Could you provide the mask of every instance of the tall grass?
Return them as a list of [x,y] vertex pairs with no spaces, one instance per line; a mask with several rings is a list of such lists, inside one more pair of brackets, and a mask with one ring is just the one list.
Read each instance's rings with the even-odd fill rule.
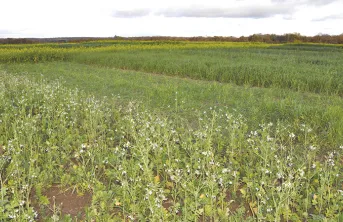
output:
[[24,46],[20,45],[1,46],[0,63],[61,61],[69,61],[116,68],[137,70],[196,79],[216,81],[226,83],[230,82],[240,85],[247,85],[261,87],[268,87],[285,88],[300,91],[339,95],[343,94],[343,65],[342,47],[310,44],[306,45],[275,45],[244,43],[236,43],[180,42],[168,41],[162,42],[156,41],[130,42],[120,41],[108,42],[93,42],[77,44],[41,44]]
[[102,42],[90,42],[75,44],[65,44],[7,45],[0,46],[0,63],[63,61],[68,61],[124,69],[128,69],[198,79],[252,86],[282,88],[305,92],[324,93],[328,95],[343,95],[343,51],[342,47],[337,45],[333,46],[308,44],[301,45],[297,44],[273,45],[253,43],[228,43],[212,42],[144,41],[140,42],[130,41],[106,41]]
[[72,60],[81,63],[125,69],[129,69],[197,79],[215,81],[226,83],[234,83],[238,85],[246,85],[260,87],[268,87],[290,89],[297,91],[306,92],[322,93],[330,95],[343,95],[343,50],[333,51],[306,51],[306,46],[297,50],[291,50],[286,47],[286,49],[272,48],[233,48],[189,49],[158,50],[138,51],[134,50],[111,53],[81,53]]

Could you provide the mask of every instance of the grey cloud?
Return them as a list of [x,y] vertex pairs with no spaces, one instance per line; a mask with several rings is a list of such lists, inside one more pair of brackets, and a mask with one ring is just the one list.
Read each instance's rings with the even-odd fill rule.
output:
[[254,19],[271,17],[278,14],[287,14],[291,12],[292,8],[286,5],[282,4],[283,5],[261,6],[255,6],[235,8],[234,7],[230,8],[208,7],[202,7],[198,6],[179,8],[171,8],[158,10],[154,11],[150,11],[146,9],[140,9],[124,11],[114,11],[112,15],[115,17],[125,17],[123,18],[132,17],[139,17],[146,16],[150,14],[158,16],[173,17],[195,17],[199,18],[203,17],[210,18],[256,18]]
[[117,10],[113,12],[112,17],[119,17],[124,18],[141,17],[151,15],[169,17],[179,17],[202,18],[255,18],[253,19],[266,18],[271,17],[275,15],[282,15],[284,19],[292,20],[295,12],[299,10],[299,7],[309,6],[318,7],[341,1],[342,0],[271,0],[272,4],[270,5],[255,5],[236,7],[202,7],[198,5],[178,8],[150,9]]
[[220,17],[227,18],[265,18],[275,16],[273,15],[288,13],[290,12],[290,8],[283,5],[279,6],[270,6],[266,7],[260,6],[256,6],[236,8],[209,8],[195,7],[191,8],[173,9],[167,9],[159,12],[158,15],[162,15],[166,17],[199,17],[216,18]]
[[339,0],[272,0],[273,3],[277,3],[293,5],[295,7],[301,5],[307,5],[322,6],[330,4],[336,2],[341,1]]
[[317,22],[330,20],[339,19],[343,19],[343,14],[334,14],[336,15],[331,15],[319,18],[314,19],[311,21],[317,21]]
[[314,5],[321,6],[330,4],[334,2],[336,2],[339,0],[309,0],[305,2],[310,5]]
[[133,10],[126,10],[128,11],[122,10],[114,11],[112,14],[113,17],[128,18],[137,17],[141,17],[146,16],[150,14],[150,10],[146,9],[137,9]]

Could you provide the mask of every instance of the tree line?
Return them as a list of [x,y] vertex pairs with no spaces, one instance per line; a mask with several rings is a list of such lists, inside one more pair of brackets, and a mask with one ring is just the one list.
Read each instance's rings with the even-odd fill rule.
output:
[[298,33],[288,33],[283,35],[269,34],[255,34],[248,36],[235,37],[233,36],[212,36],[182,37],[160,36],[152,36],[130,37],[126,37],[116,36],[107,38],[87,37],[53,38],[6,38],[0,39],[0,44],[22,44],[45,43],[66,43],[68,42],[73,43],[90,41],[103,40],[138,40],[144,41],[151,40],[156,41],[160,40],[167,41],[165,40],[184,41],[210,41],[233,42],[251,42],[278,43],[315,43],[338,44],[343,44],[343,33],[339,35],[320,34],[313,36],[304,36]]

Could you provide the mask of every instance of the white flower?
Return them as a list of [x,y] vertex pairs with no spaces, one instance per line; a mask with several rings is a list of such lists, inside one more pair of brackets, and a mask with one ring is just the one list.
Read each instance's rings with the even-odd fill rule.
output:
[[300,176],[303,177],[305,173],[301,168],[300,172]]
[[251,131],[251,133],[250,131],[251,135],[256,136],[258,135],[257,131]]
[[316,150],[316,147],[311,145],[310,144],[309,149],[312,151]]
[[237,175],[237,171],[234,171],[233,173],[233,177],[236,177]]
[[126,143],[122,146],[125,148],[129,148],[130,146],[130,142],[128,140],[127,143]]
[[220,177],[218,182],[220,186],[223,186],[223,179],[221,178]]
[[25,203],[25,201],[23,200],[18,204],[21,206],[23,206]]
[[289,188],[293,185],[289,182],[287,182],[283,184],[286,188]]
[[152,145],[152,149],[154,149],[158,148],[158,144],[157,143],[153,143]]
[[230,172],[230,170],[226,168],[223,168],[222,171],[223,174]]
[[278,179],[281,179],[283,177],[281,172],[279,172],[276,174]]
[[335,166],[334,160],[330,159],[329,158],[328,163],[330,166]]
[[290,133],[289,136],[289,137],[293,139],[294,137],[295,139],[295,134],[294,133]]

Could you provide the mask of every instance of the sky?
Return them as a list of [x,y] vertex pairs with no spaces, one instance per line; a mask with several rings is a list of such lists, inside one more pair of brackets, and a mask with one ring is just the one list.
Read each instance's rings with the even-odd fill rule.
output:
[[320,34],[338,35],[343,33],[343,0],[199,0],[195,1],[187,0],[95,0],[0,0],[0,38],[22,38],[37,37],[41,38],[60,37],[104,37],[123,36],[127,37],[136,36],[181,36],[185,37],[198,36],[246,36],[258,33],[267,34],[273,34],[298,33],[309,36]]

